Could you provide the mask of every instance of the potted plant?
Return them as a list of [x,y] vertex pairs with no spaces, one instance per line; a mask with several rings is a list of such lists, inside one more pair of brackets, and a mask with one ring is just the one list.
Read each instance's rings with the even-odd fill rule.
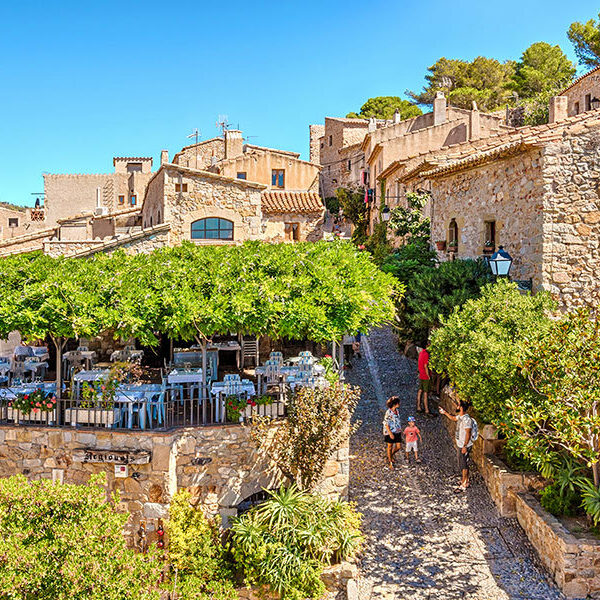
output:
[[440,240],[435,242],[436,246],[438,251],[445,251],[446,249],[446,240]]
[[493,253],[495,249],[495,245],[494,244],[491,240],[487,240],[484,245],[483,252],[485,254],[491,254]]
[[41,387],[29,393],[20,394],[14,399],[9,401],[7,409],[7,420],[11,420],[17,423],[20,421],[26,421],[43,422],[47,423],[56,421],[56,398],[53,394],[45,392]]
[[458,241],[456,240],[451,240],[448,244],[448,252],[456,252],[458,248]]
[[[274,418],[281,415],[277,415],[277,403],[274,402],[274,396],[263,395],[248,399],[247,404],[242,415],[245,419],[250,418],[253,416],[268,416]],[[256,408],[256,407],[265,406],[265,409]]]

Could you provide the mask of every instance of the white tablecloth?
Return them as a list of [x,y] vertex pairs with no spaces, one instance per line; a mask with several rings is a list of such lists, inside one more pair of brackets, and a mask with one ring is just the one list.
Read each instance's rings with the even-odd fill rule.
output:
[[193,369],[189,371],[181,370],[176,370],[169,373],[167,377],[168,384],[181,383],[202,383],[202,369]]
[[[237,386],[241,394],[245,393],[251,396],[256,396],[256,388],[252,382],[244,382],[246,383],[241,383]],[[211,394],[216,396],[220,393],[225,393],[226,388],[227,384],[224,382],[214,382],[211,387]]]
[[96,371],[88,370],[83,370],[75,374],[73,378],[75,382],[88,381],[95,381],[102,380],[108,378],[110,372],[108,368]]

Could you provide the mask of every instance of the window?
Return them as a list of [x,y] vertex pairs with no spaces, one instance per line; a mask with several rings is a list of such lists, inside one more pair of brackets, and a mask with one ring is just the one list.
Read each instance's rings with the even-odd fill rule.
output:
[[329,138],[329,146],[332,146],[332,135],[330,135]]
[[151,215],[150,220],[150,227],[154,226],[153,225],[153,219]]
[[8,227],[18,227],[19,225],[19,219],[17,218],[9,218],[8,221]]
[[131,173],[138,172],[142,172],[142,164],[140,163],[128,163],[127,166],[127,172]]
[[233,240],[233,222],[220,218],[212,217],[198,220],[191,224],[191,238],[194,239],[219,240]]
[[591,110],[591,94],[587,94],[585,97],[585,111],[587,111]]
[[485,224],[485,237],[484,244],[485,246],[495,248],[496,244],[496,221],[485,221],[484,226]]
[[284,188],[285,180],[285,172],[282,168],[278,170],[272,170],[272,186],[275,187]]
[[449,225],[448,234],[448,245],[451,250],[455,251],[458,247],[458,226],[455,219],[452,218]]
[[285,223],[284,231],[285,233],[285,240],[292,241],[300,241],[300,223]]
[[320,148],[322,149],[324,148],[324,144],[322,141],[320,144]]
[[237,175],[237,179],[246,180],[247,178],[247,173],[245,172],[238,172]]
[[125,201],[125,196],[123,195],[119,195],[118,198],[118,203],[121,205],[123,205]]
[[137,196],[133,194],[130,197],[130,202],[131,206],[135,206],[137,202]]
[[579,102],[575,102],[574,105],[574,110],[575,114],[579,114]]
[[157,224],[161,223],[161,216],[160,209],[157,214]]
[[347,163],[347,167],[348,171],[351,171],[352,165],[351,160],[348,160]]
[[176,183],[175,186],[175,192],[187,192],[188,190],[188,184],[186,183],[182,184],[180,183]]

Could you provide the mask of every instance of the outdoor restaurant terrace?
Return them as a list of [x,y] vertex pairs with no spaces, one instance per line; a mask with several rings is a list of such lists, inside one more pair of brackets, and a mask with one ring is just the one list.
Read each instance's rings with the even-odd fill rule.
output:
[[234,247],[197,247],[190,245],[156,251],[149,255],[128,256],[122,253],[85,259],[54,259],[44,256],[14,257],[0,262],[6,286],[0,302],[0,338],[19,337],[24,340],[0,354],[0,425],[21,425],[154,431],[185,427],[244,422],[258,415],[276,418],[285,416],[289,400],[300,387],[328,387],[343,379],[345,339],[347,351],[356,335],[392,318],[394,281],[379,271],[368,256],[342,241],[316,244],[274,245],[250,243]]

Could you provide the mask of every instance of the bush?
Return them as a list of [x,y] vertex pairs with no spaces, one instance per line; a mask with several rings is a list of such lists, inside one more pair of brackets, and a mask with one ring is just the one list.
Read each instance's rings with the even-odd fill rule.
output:
[[332,501],[319,496],[303,492],[293,486],[287,489],[282,487],[278,492],[270,492],[270,499],[246,513],[233,523],[230,547],[237,564],[241,568],[249,585],[263,585],[280,594],[283,600],[301,600],[320,597],[324,591],[324,586],[320,578],[323,568],[328,564],[352,557],[358,552],[363,542],[360,527],[361,517],[350,504],[340,501]]
[[525,397],[531,394],[531,388],[520,366],[527,352],[527,347],[548,332],[552,323],[547,313],[555,306],[548,293],[521,294],[516,285],[507,281],[484,286],[480,298],[468,301],[443,321],[442,327],[433,333],[430,346],[432,367],[438,372],[447,374],[459,395],[472,403],[484,421],[504,426],[504,417],[509,400],[514,397]]
[[360,389],[347,385],[334,385],[327,388],[315,388],[303,387],[290,399],[287,418],[275,429],[270,425],[271,419],[255,417],[251,433],[253,441],[274,461],[285,476],[303,489],[312,489],[322,478],[326,463],[334,452],[347,440],[358,424],[351,425],[350,420],[360,395]]
[[65,485],[44,480],[30,482],[22,475],[0,480],[0,582],[1,598],[8,600],[159,600],[158,582],[162,565],[153,547],[144,555],[127,548],[123,528],[129,517],[127,513],[116,512],[117,496],[107,503],[103,476],[93,476],[89,485]]
[[576,490],[567,489],[562,490],[558,484],[552,483],[540,491],[540,501],[543,508],[555,516],[575,516],[581,506],[582,499],[580,493]]
[[340,203],[338,198],[334,196],[335,197],[328,197],[324,199],[326,209],[333,215],[338,215],[340,208]]
[[[182,600],[208,600],[214,597],[224,600],[233,600],[238,597],[233,585],[232,574],[226,561],[225,550],[220,540],[218,524],[207,519],[202,512],[191,505],[191,495],[188,491],[180,490],[173,497],[169,511],[169,520],[167,525],[168,539],[168,556],[172,571],[177,573],[176,577],[172,574],[169,587],[172,591],[176,584],[176,590]],[[215,590],[220,591],[216,597]]]

